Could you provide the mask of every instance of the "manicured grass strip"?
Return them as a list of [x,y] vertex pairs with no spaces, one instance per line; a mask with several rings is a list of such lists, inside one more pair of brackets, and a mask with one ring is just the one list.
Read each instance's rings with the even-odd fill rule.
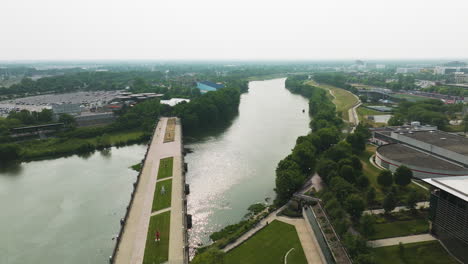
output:
[[169,177],[171,177],[173,173],[173,157],[168,157],[170,158],[165,158],[160,160],[157,179],[161,179]]
[[429,222],[424,218],[412,220],[402,221],[397,221],[385,223],[377,224],[375,225],[376,233],[368,239],[372,240],[403,236],[405,236],[424,233],[428,232],[429,228]]
[[[172,181],[172,179],[168,179],[170,180],[166,180],[157,182],[152,206],[152,212],[167,208],[171,206]],[[164,186],[164,192],[163,194],[162,190]]]
[[[169,211],[151,217],[147,237],[145,250],[143,262],[145,264],[159,264],[168,261],[169,238],[170,220],[170,211]],[[155,241],[155,235],[158,230],[160,233],[160,241],[158,242]]]
[[294,226],[275,220],[252,237],[236,248],[227,253],[225,257],[225,264],[253,263],[258,264],[283,264],[285,255],[291,248],[295,248],[288,256],[288,263],[301,264],[306,264],[307,261],[296,231]]
[[459,263],[453,259],[437,241],[430,241],[424,242],[404,244],[404,250],[401,252],[398,245],[385,247],[376,248],[372,249],[374,255],[374,259],[377,264],[397,264],[401,263],[422,264],[454,264]]

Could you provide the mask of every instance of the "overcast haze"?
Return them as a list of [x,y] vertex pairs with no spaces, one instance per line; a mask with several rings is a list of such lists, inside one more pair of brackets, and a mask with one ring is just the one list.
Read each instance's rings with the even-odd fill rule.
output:
[[468,47],[468,1],[429,1],[401,0],[383,1],[375,0],[341,1],[335,0],[273,1],[237,0],[222,1],[208,0],[187,1],[175,0],[129,0],[125,1],[115,0],[2,0],[0,11],[0,60],[12,60],[125,59],[185,59],[210,60],[233,59],[249,60],[314,59],[341,59],[466,58]]

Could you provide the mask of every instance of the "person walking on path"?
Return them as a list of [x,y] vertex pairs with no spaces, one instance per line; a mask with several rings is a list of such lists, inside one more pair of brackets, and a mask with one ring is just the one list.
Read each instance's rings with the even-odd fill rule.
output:
[[160,240],[160,235],[159,231],[156,231],[156,237],[155,242],[159,242]]

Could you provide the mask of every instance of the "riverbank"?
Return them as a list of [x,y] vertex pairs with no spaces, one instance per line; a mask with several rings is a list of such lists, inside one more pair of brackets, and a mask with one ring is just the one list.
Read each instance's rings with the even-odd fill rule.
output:
[[56,138],[51,138],[44,140],[37,140],[22,142],[20,146],[22,159],[21,161],[27,162],[40,160],[53,159],[75,155],[88,155],[96,150],[100,150],[112,147],[118,147],[146,142],[149,138],[148,134],[139,130],[135,130],[131,131],[126,131],[88,138],[72,138],[68,139]]
[[330,85],[326,84],[320,84],[314,81],[315,80],[311,80],[305,83],[328,91],[329,91],[332,96],[332,101],[336,106],[336,110],[343,120],[350,122],[352,121],[349,113],[359,102],[359,98],[355,95],[348,91],[347,90]]

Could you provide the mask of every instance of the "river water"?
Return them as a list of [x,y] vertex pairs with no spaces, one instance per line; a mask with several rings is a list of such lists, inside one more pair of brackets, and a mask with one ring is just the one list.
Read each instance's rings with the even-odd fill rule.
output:
[[115,242],[112,238],[120,229],[119,219],[124,216],[126,207],[129,202],[133,184],[138,173],[128,168],[142,160],[147,147],[139,144],[127,147],[113,149],[108,153],[97,152],[86,158],[75,156],[64,158],[24,163],[18,167],[0,171],[0,263],[11,264],[37,263],[58,264],[107,263]]
[[[146,146],[135,145],[121,148],[112,148],[109,154],[97,152],[87,157],[78,156],[25,163],[13,168],[0,170],[0,263],[11,264],[37,263],[60,264],[107,263],[115,243],[112,239],[120,229],[119,221],[124,215],[137,173],[128,168],[144,157]],[[190,233],[190,243],[192,248],[201,243],[207,243],[209,234],[228,224],[237,222],[242,218],[250,204],[263,201],[267,198],[274,198],[275,167],[280,160],[290,153],[297,137],[307,133],[309,120],[307,100],[300,96],[292,94],[284,88],[284,78],[275,80],[250,82],[250,91],[242,96],[239,113],[230,126],[209,136],[200,137],[187,146],[195,151],[185,157],[189,167],[187,178],[192,193],[188,196],[189,211],[193,216],[194,226]]]
[[194,152],[186,155],[185,160],[188,164],[187,181],[190,185],[191,192],[188,198],[188,211],[193,217],[193,228],[189,231],[190,247],[193,248],[209,242],[209,234],[227,225],[239,222],[247,212],[247,207],[252,204],[274,199],[275,169],[278,162],[290,153],[298,136],[304,135],[309,132],[308,100],[298,95],[291,94],[285,87],[285,78],[265,81],[255,81],[249,83],[249,92],[242,95],[238,116],[226,130],[216,135],[205,137],[187,145]]

